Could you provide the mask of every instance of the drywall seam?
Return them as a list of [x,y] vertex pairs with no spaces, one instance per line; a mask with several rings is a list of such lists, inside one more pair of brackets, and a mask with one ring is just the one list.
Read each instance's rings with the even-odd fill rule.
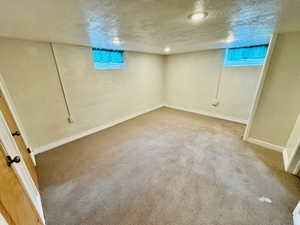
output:
[[285,148],[285,147],[277,145],[264,141],[253,138],[252,139],[251,137],[246,140],[247,142],[255,144],[268,149],[277,151],[278,152],[284,152]]
[[254,118],[257,108],[261,95],[264,84],[265,79],[268,71],[272,55],[275,45],[277,37],[277,33],[273,34],[271,39],[267,53],[265,62],[261,71],[260,79],[259,80],[259,84],[257,88],[255,98],[250,111],[248,123],[245,130],[243,138],[243,140],[247,140],[249,138],[251,129],[253,124]]
[[170,108],[183,111],[194,113],[206,116],[215,118],[220,119],[226,120],[243,124],[247,124],[247,122],[246,120],[242,120],[234,117],[228,116],[223,115],[215,113],[204,111],[196,111],[191,109],[187,109],[182,107],[179,107],[171,105],[166,104],[163,106]]
[[53,149],[60,146],[76,140],[81,138],[95,133],[105,129],[121,123],[134,118],[141,115],[146,113],[160,108],[164,106],[163,105],[159,105],[157,106],[152,108],[136,113],[130,115],[117,120],[111,122],[107,124],[97,127],[84,131],[72,136],[55,141],[37,148],[33,149],[34,154],[36,155],[43,152]]

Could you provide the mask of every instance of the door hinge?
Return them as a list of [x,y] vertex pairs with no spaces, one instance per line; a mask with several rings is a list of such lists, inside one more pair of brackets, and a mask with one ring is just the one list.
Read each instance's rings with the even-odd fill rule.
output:
[[31,149],[29,148],[27,148],[27,151],[30,155],[31,153]]
[[20,136],[22,134],[18,131],[13,132],[15,133],[11,133],[13,137],[14,136]]

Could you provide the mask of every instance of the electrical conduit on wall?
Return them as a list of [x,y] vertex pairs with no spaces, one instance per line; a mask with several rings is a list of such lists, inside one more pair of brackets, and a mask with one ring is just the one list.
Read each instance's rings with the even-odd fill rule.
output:
[[220,68],[219,77],[218,75],[217,85],[215,97],[212,102],[212,106],[216,107],[218,106],[220,102],[220,98],[219,93],[220,95],[220,89],[222,78],[223,70],[223,66],[221,66]]
[[68,122],[70,123],[74,122],[71,112],[69,104],[67,98],[65,90],[62,79],[61,75],[57,61],[57,59],[56,57],[54,48],[53,43],[50,43],[51,50],[52,52],[53,58],[55,65],[57,73],[59,80],[59,81],[63,96],[67,111],[68,115]]

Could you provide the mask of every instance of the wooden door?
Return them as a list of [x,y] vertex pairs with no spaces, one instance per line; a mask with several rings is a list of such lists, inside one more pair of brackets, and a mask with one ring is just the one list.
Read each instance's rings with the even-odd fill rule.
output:
[[40,219],[36,210],[27,194],[24,189],[13,168],[15,165],[8,166],[6,160],[6,154],[4,148],[2,144],[0,144],[0,212],[3,216],[9,225],[41,225],[43,224]]
[[19,130],[17,125],[9,108],[5,98],[3,94],[0,89],[0,109],[12,134],[17,145],[19,149],[27,167],[32,177],[32,178],[38,188],[38,181],[36,169],[31,157],[31,152],[26,145]]

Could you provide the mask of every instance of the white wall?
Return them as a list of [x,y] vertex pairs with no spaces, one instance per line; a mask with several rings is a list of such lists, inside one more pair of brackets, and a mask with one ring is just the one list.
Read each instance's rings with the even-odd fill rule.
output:
[[[194,111],[203,112],[207,112],[221,117],[230,118],[237,121],[247,121],[249,116],[250,108],[255,96],[255,91],[258,84],[258,80],[261,70],[261,66],[237,67],[223,67],[224,55],[224,50],[210,50],[208,51],[201,51],[192,53],[173,55],[167,57],[166,64],[165,103],[169,105]],[[212,106],[213,99],[219,99],[219,105],[216,107]],[[216,97],[219,80],[220,84],[218,94]]]
[[296,32],[290,33],[279,34],[275,46],[271,59],[270,64],[259,101],[250,132],[250,137],[276,145],[285,146],[293,128],[298,115],[300,111],[300,60],[300,32]]
[[66,91],[70,104],[70,108],[75,120],[71,125],[67,120],[68,116],[63,99],[59,81],[49,43],[4,39],[0,39],[0,70],[16,107],[17,112],[24,126],[26,133],[33,148],[39,147],[99,126],[105,125],[111,122],[162,104],[163,56],[130,52],[126,53],[126,67],[122,70],[103,71],[94,69],[93,61],[90,48],[59,44],[54,46]]
[[[90,48],[61,44],[54,44],[54,50],[74,122],[68,123],[68,114],[64,101],[53,57],[49,43],[7,39],[1,38],[0,43],[0,70],[16,107],[17,112],[23,124],[30,143],[33,149],[43,146],[97,127],[104,126],[112,122],[157,106],[163,103],[190,110],[213,114],[218,116],[241,121],[247,120],[261,68],[262,67],[223,67],[224,50],[201,51],[193,53],[168,56],[163,56],[130,52],[126,52],[126,67],[121,70],[95,70]],[[212,106],[212,100],[217,97],[220,103],[217,107]],[[218,95],[216,95],[219,86]]]

